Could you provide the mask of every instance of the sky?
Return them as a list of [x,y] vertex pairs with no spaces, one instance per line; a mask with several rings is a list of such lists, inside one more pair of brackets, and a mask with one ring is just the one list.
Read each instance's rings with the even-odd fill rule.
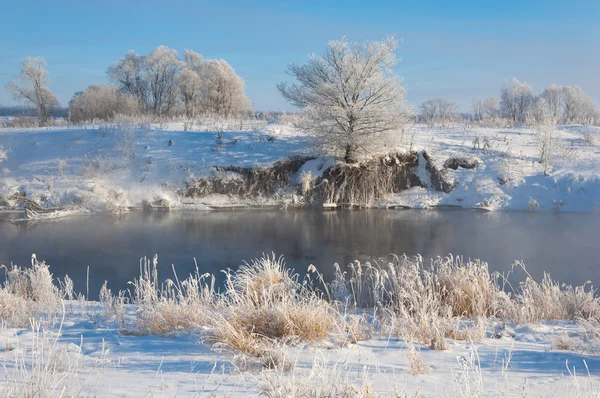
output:
[[184,49],[196,50],[207,59],[221,58],[229,62],[246,83],[246,92],[257,110],[291,110],[275,88],[277,82],[291,79],[285,72],[287,63],[303,63],[311,53],[322,54],[328,41],[345,37],[351,41],[379,40],[390,33],[403,40],[396,54],[401,61],[394,70],[402,77],[407,90],[407,102],[415,106],[428,99],[444,96],[458,103],[462,111],[469,111],[472,99],[498,95],[502,84],[513,77],[529,83],[537,94],[550,84],[580,85],[600,106],[600,0],[553,0],[455,1],[445,0],[335,1],[237,0],[205,1],[153,0],[137,1],[119,0],[64,0],[42,1],[3,0],[0,27],[0,106],[17,104],[4,87],[19,71],[20,61],[28,56],[42,56],[47,60],[52,89],[62,105],[66,105],[74,93],[90,85],[107,83],[106,69],[131,49],[144,55],[159,45],[167,45],[182,54]]

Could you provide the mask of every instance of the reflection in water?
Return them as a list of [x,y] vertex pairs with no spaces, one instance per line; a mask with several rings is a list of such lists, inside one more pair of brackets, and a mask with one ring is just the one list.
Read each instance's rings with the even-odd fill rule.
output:
[[139,274],[139,257],[159,254],[161,278],[172,278],[171,264],[175,265],[180,278],[195,270],[193,259],[196,258],[200,271],[216,273],[221,269],[237,267],[244,261],[272,252],[285,256],[287,264],[304,273],[309,264],[315,264],[327,279],[332,276],[334,263],[345,265],[355,260],[364,261],[392,253],[413,255],[419,253],[428,258],[451,253],[486,260],[492,270],[506,272],[515,258],[524,260],[530,273],[538,279],[547,271],[555,278],[567,283],[580,284],[588,280],[599,281],[597,236],[600,229],[600,215],[569,213],[492,213],[458,210],[432,211],[406,210],[356,210],[334,211],[307,210],[297,211],[270,210],[264,211],[165,212],[138,213],[122,216],[86,216],[54,221],[21,223],[0,222],[0,263],[28,264],[32,252],[48,262],[54,275],[61,278],[68,273],[79,291],[85,290],[86,268],[90,266],[90,293],[95,296],[105,279],[113,291],[127,288],[127,283]]

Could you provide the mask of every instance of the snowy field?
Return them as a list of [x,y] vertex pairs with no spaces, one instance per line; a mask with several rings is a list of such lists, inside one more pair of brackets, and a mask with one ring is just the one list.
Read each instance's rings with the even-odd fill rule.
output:
[[[261,393],[261,386],[277,378],[286,379],[288,383],[320,385],[324,392],[334,384],[344,382],[359,387],[369,385],[374,396],[389,397],[421,396],[428,397],[530,396],[535,397],[597,397],[600,393],[600,358],[596,347],[590,348],[585,329],[573,322],[551,322],[522,326],[509,325],[502,332],[502,336],[494,338],[489,334],[482,342],[449,341],[448,350],[436,351],[420,344],[415,347],[423,362],[422,374],[413,374],[405,342],[394,337],[376,336],[341,348],[333,343],[300,344],[286,349],[286,355],[294,364],[294,371],[243,369],[231,351],[214,349],[204,344],[198,334],[173,337],[127,335],[119,331],[119,326],[105,320],[98,305],[86,304],[83,309],[78,302],[66,302],[66,318],[59,336],[52,332],[35,332],[31,330],[0,328],[0,387],[0,392],[10,387],[4,380],[15,380],[15,362],[23,368],[22,381],[28,376],[35,377],[36,366],[49,366],[36,356],[43,345],[47,355],[58,356],[61,368],[54,380],[48,380],[50,387],[64,377],[70,387],[67,396],[130,397],[151,396],[162,397],[185,396],[242,396],[255,397]],[[60,396],[60,389],[47,396]],[[558,343],[562,340],[566,341],[566,347]],[[280,397],[288,396],[282,391]]]
[[[184,131],[183,122],[143,127],[123,124],[24,129],[0,129],[0,202],[5,208],[15,204],[10,198],[17,194],[34,200],[45,207],[75,206],[68,211],[122,211],[148,203],[170,208],[191,207],[202,209],[217,207],[258,205],[290,205],[296,201],[292,192],[277,198],[264,197],[244,200],[224,195],[213,195],[197,199],[182,198],[177,192],[189,182],[208,176],[236,178],[215,170],[214,166],[236,166],[247,167],[268,166],[279,160],[296,155],[320,156],[309,138],[288,125],[274,124],[252,127],[247,131]],[[410,126],[403,131],[390,134],[381,153],[426,150],[440,170],[449,158],[461,158],[477,164],[474,169],[447,169],[447,179],[457,185],[449,195],[429,188],[415,187],[380,201],[375,206],[405,206],[419,208],[438,206],[453,206],[494,210],[524,210],[599,211],[600,199],[600,129],[586,126],[559,126],[561,145],[546,176],[539,162],[539,149],[534,132],[526,128],[487,128]],[[331,158],[316,159],[312,164],[331,164]],[[314,178],[319,171],[312,170]]]

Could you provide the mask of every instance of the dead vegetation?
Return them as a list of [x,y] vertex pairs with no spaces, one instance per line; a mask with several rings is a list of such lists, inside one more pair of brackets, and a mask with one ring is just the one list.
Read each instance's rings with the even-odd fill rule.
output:
[[239,196],[245,198],[256,197],[275,194],[279,191],[291,187],[291,179],[298,171],[305,162],[315,157],[302,157],[298,156],[276,162],[272,167],[266,167],[246,168],[234,166],[219,167],[215,167],[213,176],[207,177],[194,181],[188,182],[186,188],[182,190],[181,195],[185,197],[200,198],[213,194],[222,194]]
[[407,189],[412,186],[422,186],[421,182],[413,172],[418,163],[419,158],[416,152],[394,154],[378,157],[372,160],[356,164],[339,163],[328,169],[321,178],[316,181],[313,196],[319,203],[329,203],[339,205],[354,205],[365,207],[372,205],[375,201],[382,199],[387,195]]
[[[58,288],[54,285],[52,275],[47,264],[43,262],[38,262],[36,256],[32,255],[31,267],[25,269],[15,265],[9,267],[1,266],[6,272],[5,282],[0,285],[0,322],[10,327],[28,327],[32,318],[37,317],[45,317],[49,318],[57,313],[62,298],[70,292]],[[70,286],[68,276],[62,286]]]

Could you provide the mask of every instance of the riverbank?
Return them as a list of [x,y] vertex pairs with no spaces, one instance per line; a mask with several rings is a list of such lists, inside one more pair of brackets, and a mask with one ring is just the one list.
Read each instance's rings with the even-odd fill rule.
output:
[[185,131],[181,123],[144,126],[127,124],[77,126],[20,130],[0,129],[0,143],[3,155],[0,159],[0,209],[28,208],[30,218],[56,217],[61,214],[93,212],[125,213],[133,208],[162,209],[187,208],[200,210],[247,207],[300,207],[305,206],[410,208],[453,207],[497,210],[568,211],[589,212],[598,211],[600,204],[600,129],[584,126],[560,126],[560,148],[547,174],[537,161],[539,157],[535,133],[527,128],[483,128],[410,126],[389,136],[386,144],[358,166],[347,166],[317,152],[307,136],[287,125],[277,124],[250,127],[248,131],[237,132]]

